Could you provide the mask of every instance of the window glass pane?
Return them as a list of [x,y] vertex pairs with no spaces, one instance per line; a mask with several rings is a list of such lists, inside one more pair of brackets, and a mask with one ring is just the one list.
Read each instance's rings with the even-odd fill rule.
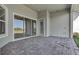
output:
[[24,31],[23,24],[23,20],[21,20],[15,19],[14,22],[14,28],[15,38],[19,38],[24,36]]
[[25,36],[28,37],[26,36],[31,36],[32,35],[31,30],[32,30],[31,25],[31,20],[29,19],[25,19]]
[[[15,15],[14,18],[14,36],[15,40],[17,38],[27,37],[32,35],[32,20],[30,19],[25,18]],[[35,29],[35,26],[34,27]]]
[[5,22],[0,22],[0,34],[5,34]]
[[40,33],[43,34],[44,34],[44,22],[42,21],[40,21]]
[[3,9],[0,5],[0,20],[5,20],[5,9]]
[[36,35],[36,21],[34,19],[32,22],[32,35]]

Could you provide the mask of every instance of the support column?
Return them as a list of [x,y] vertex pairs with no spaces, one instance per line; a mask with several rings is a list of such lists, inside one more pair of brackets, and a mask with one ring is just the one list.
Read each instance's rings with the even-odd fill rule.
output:
[[71,6],[72,8],[72,4],[70,7],[70,10],[69,14],[70,12],[69,17],[69,38],[73,38],[73,15],[72,10]]
[[48,10],[47,11],[47,19],[46,17],[47,21],[47,35],[45,36],[50,36],[50,14]]
[[39,20],[37,18],[36,23],[36,36],[40,36],[40,29],[39,26],[40,28],[39,24]]

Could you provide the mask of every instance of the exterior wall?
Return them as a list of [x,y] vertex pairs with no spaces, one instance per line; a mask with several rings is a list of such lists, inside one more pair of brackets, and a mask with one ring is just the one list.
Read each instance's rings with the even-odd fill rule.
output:
[[31,9],[23,5],[19,5],[13,4],[15,5],[11,4],[12,5],[8,4],[10,5],[5,5],[8,9],[8,19],[9,17],[8,22],[8,36],[3,38],[0,38],[0,47],[4,46],[6,44],[11,41],[13,41],[14,37],[12,36],[14,36],[13,31],[13,13],[16,13],[24,16],[31,19],[35,19],[36,21],[37,17],[37,13]]
[[[38,19],[41,19],[42,18],[44,20],[44,25],[46,25],[44,26],[44,36],[59,36],[59,37],[69,37],[69,27],[70,25],[69,25],[69,20],[71,19],[69,17],[71,17],[69,16],[69,12],[68,11],[62,10],[61,11],[55,12],[54,13],[51,13],[48,10],[45,10],[38,13]],[[39,28],[38,31],[41,31],[39,30],[40,29],[40,26],[38,26]],[[39,21],[39,20],[38,20]],[[39,22],[38,23],[39,23]]]
[[[39,29],[37,28],[38,29],[38,33],[41,33],[39,32],[40,30],[39,31],[40,28],[40,24],[39,23],[42,19],[44,22],[44,36],[50,36],[50,14],[48,10],[45,10],[38,12],[38,26],[36,27],[39,27]],[[42,34],[38,34],[40,35]]]
[[50,35],[53,36],[65,37],[69,37],[69,13],[68,12],[63,10],[64,11],[54,12],[56,13],[51,13],[50,26]]
[[[43,20],[44,22],[44,36],[48,35],[47,34],[47,11],[45,10],[38,12],[38,16],[37,25],[38,23],[37,30],[37,34],[40,35],[41,35],[40,30],[40,21]],[[38,27],[39,27],[39,28],[38,29]]]

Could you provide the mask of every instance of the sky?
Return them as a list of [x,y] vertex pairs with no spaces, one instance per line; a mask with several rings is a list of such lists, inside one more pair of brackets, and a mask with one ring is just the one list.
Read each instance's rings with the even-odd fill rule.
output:
[[21,20],[16,20],[15,18],[14,23],[14,28],[18,28],[16,27],[21,28],[23,29],[23,21]]
[[79,15],[74,22],[73,20],[73,32],[79,32]]

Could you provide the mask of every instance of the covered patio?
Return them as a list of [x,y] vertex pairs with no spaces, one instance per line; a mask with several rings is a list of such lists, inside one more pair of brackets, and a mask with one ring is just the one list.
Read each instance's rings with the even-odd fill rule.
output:
[[79,50],[77,46],[76,46],[74,41],[73,38],[73,13],[74,11],[78,11],[79,5],[63,4],[43,4],[45,5],[41,4],[37,4],[39,5],[33,4],[34,5],[30,4],[13,4],[7,5],[9,4],[3,4],[5,5],[0,5],[0,10],[1,8],[0,13],[1,13],[0,22],[1,26],[0,24],[0,54],[3,55],[74,55],[79,54]]

